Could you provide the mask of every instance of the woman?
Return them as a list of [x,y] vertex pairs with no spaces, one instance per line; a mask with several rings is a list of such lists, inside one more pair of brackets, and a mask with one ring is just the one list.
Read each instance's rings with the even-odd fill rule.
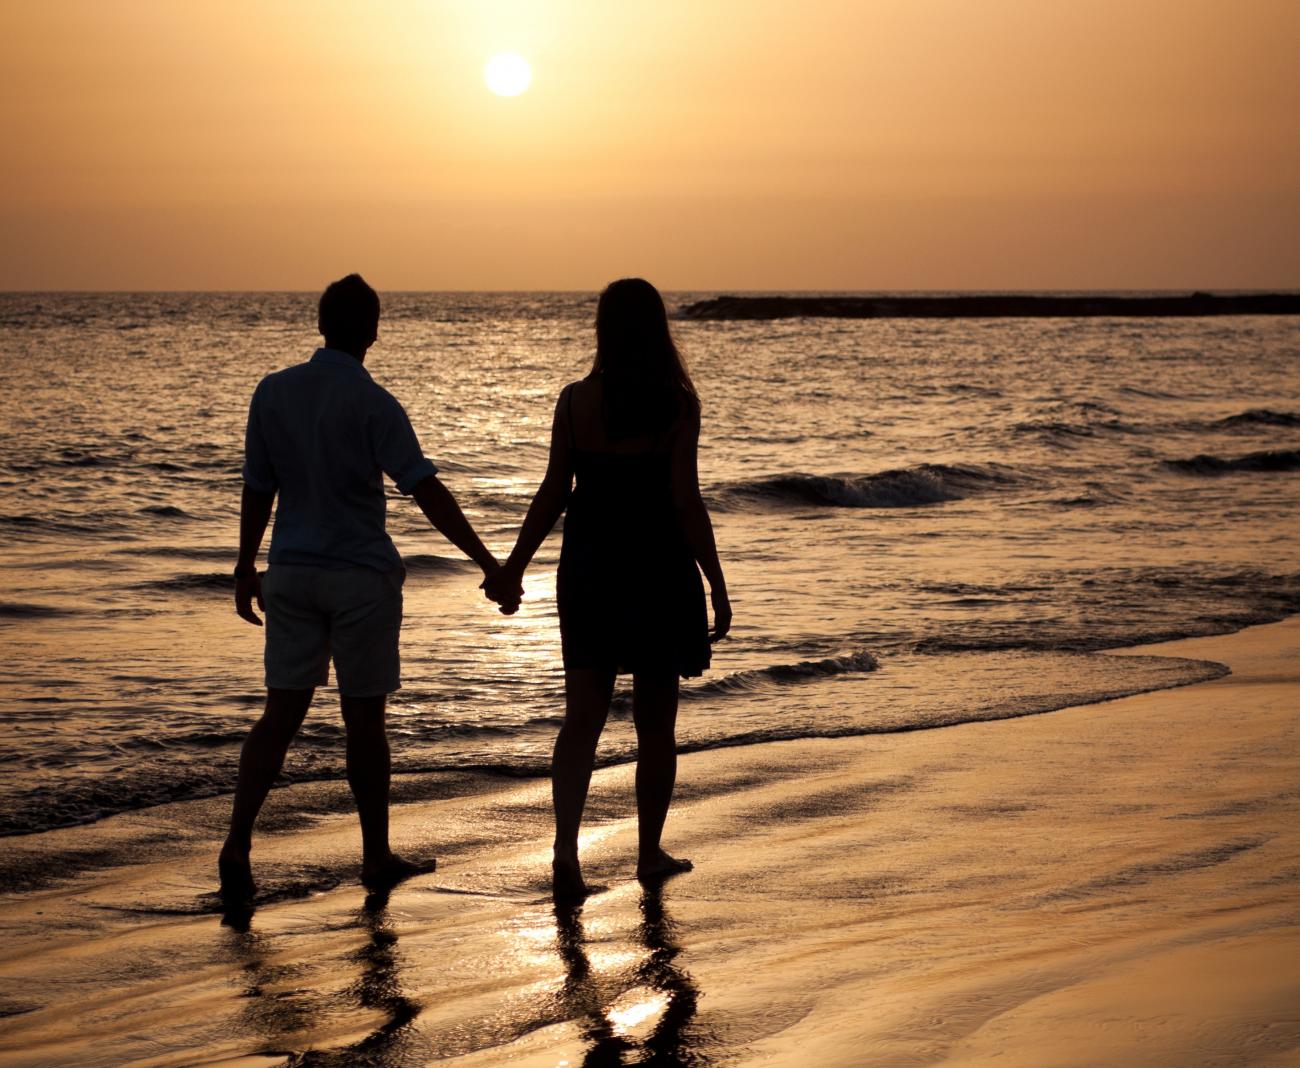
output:
[[[597,351],[591,374],[562,390],[555,411],[547,473],[531,505],[510,559],[484,586],[491,598],[507,603],[517,598],[528,563],[567,506],[557,589],[565,673],[566,711],[553,756],[553,799],[556,823],[553,870],[556,897],[573,898],[586,893],[578,857],[578,833],[599,738],[608,715],[616,674],[633,674],[633,712],[638,744],[636,791],[639,828],[638,878],[649,880],[691,869],[691,862],[668,855],[659,843],[676,775],[675,727],[679,677],[699,676],[710,663],[710,642],[722,638],[730,628],[731,610],[709,516],[698,487],[697,465],[700,407],[696,392],[671,337],[664,304],[656,288],[640,278],[612,282],[599,297],[596,320]],[[710,584],[715,628],[709,633],[700,568]]]

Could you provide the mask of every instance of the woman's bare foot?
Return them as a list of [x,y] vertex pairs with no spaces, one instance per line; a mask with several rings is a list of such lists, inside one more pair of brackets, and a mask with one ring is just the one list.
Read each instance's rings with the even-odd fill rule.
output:
[[371,890],[388,889],[413,876],[433,872],[436,868],[436,858],[430,858],[425,861],[415,862],[407,860],[395,854],[390,853],[387,858],[377,861],[363,860],[361,880],[364,886]]
[[251,874],[251,867],[247,852],[240,852],[227,845],[222,850],[218,859],[218,866],[220,885],[219,894],[223,902],[229,906],[248,906],[252,904],[256,893],[256,886]]
[[553,896],[556,901],[575,901],[583,899],[588,892],[576,854],[561,853],[557,852],[552,862],[553,880]]
[[688,859],[673,857],[659,848],[655,853],[643,857],[639,860],[637,868],[637,879],[644,881],[652,881],[665,879],[674,875],[693,870],[693,863]]

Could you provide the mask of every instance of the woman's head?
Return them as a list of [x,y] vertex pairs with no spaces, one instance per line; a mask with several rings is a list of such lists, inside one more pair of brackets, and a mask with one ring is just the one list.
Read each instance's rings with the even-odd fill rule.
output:
[[671,336],[664,301],[655,287],[641,278],[627,278],[610,283],[600,295],[596,317],[597,350],[592,372],[600,375],[604,384],[606,431],[612,439],[662,431],[677,418],[684,398],[696,398],[694,386]]

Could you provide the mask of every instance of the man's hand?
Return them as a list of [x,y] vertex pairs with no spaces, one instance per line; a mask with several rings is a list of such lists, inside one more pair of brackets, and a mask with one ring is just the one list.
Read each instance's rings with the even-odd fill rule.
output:
[[711,599],[714,612],[714,627],[709,636],[710,643],[715,643],[723,639],[729,631],[732,623],[732,610],[726,589],[713,590]]
[[256,626],[263,626],[262,621],[252,610],[253,600],[264,613],[260,577],[256,568],[259,547],[269,521],[275,498],[275,492],[263,493],[244,483],[240,507],[239,550],[234,567],[236,612],[244,620]]
[[235,606],[237,614],[246,621],[256,626],[263,626],[263,620],[252,610],[252,604],[255,600],[259,609],[265,612],[261,589],[260,573],[255,570],[235,578]]
[[498,604],[502,613],[508,615],[517,612],[523,595],[522,576],[512,566],[501,566],[490,572],[480,586],[488,599]]

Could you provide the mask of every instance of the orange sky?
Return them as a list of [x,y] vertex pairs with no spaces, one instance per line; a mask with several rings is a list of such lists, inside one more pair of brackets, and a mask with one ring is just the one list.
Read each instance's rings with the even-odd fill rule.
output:
[[[642,274],[668,289],[937,289],[1187,287],[1300,287],[1300,4],[1289,0],[808,0],[531,0],[353,0],[36,0],[3,5],[3,242],[0,289],[308,289],[355,269],[382,289],[591,289],[620,274]],[[481,66],[499,50],[519,51],[534,65],[533,87],[513,100],[489,94]]]

